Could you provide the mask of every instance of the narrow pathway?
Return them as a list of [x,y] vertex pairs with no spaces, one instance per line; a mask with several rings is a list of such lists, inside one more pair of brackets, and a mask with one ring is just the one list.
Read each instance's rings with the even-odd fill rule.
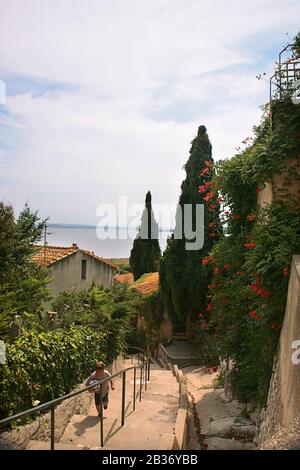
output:
[[216,380],[219,372],[209,373],[202,367],[192,366],[183,370],[186,378],[190,404],[189,415],[189,449],[228,450],[249,450],[257,448],[253,443],[253,439],[255,435],[256,428],[249,419],[244,416],[243,407],[237,400],[227,400],[224,393],[224,388],[220,387],[216,388]]

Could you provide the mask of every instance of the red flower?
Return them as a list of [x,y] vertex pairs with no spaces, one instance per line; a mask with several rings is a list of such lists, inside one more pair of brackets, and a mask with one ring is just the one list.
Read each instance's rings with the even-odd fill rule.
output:
[[220,196],[219,195],[218,200],[219,202],[223,202],[223,198]]
[[212,289],[215,288],[216,284],[214,283],[209,285],[208,284],[208,289]]
[[254,216],[252,215],[247,215],[247,217],[246,217],[248,221],[252,221],[251,222],[254,220]]
[[283,275],[287,277],[289,276],[289,267],[287,266],[283,268],[282,271]]
[[208,225],[208,227],[212,228],[217,226],[217,222],[210,222]]
[[261,320],[261,316],[258,314],[256,310],[253,310],[249,311],[248,315],[252,318],[256,319],[257,320]]
[[216,237],[217,235],[214,231],[213,233],[209,233],[208,236],[212,238],[212,237]]
[[209,191],[204,198],[204,199],[207,203],[214,195],[215,194],[211,191]]
[[206,256],[206,257],[202,259],[202,266],[204,266],[208,264],[208,263],[211,259],[211,258],[210,256]]
[[220,268],[215,268],[213,272],[215,275],[219,274],[220,272]]
[[204,163],[206,166],[207,167],[211,167],[213,165],[212,161],[208,160],[205,160]]
[[198,192],[201,193],[205,192],[207,188],[205,187],[207,186],[203,185],[199,187]]
[[200,176],[205,176],[209,173],[210,169],[207,167],[203,169],[202,169],[200,173]]
[[252,318],[256,318],[257,314],[257,311],[255,310],[250,310],[248,315]]
[[246,248],[253,248],[257,245],[254,243],[245,243],[244,246]]
[[270,293],[270,291],[266,290],[264,290],[262,294],[264,297],[266,301],[268,301]]
[[240,271],[238,271],[237,274],[237,276],[243,276],[244,273]]
[[239,220],[240,219],[240,215],[238,214],[233,214],[232,217],[234,220]]
[[226,270],[230,268],[232,266],[229,264],[225,264],[224,266],[224,270],[225,268]]
[[206,309],[208,313],[209,312],[213,309],[213,304],[208,304]]
[[272,323],[271,327],[273,328],[271,329],[278,329],[282,326],[280,324],[275,322],[276,323]]
[[215,209],[216,207],[216,205],[211,203],[209,206],[211,209]]

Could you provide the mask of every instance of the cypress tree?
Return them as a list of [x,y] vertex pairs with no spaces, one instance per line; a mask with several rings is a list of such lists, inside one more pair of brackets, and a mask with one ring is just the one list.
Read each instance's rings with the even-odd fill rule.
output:
[[162,298],[166,308],[175,326],[182,326],[186,323],[186,319],[189,314],[192,319],[206,307],[208,290],[209,276],[208,271],[203,268],[201,261],[208,254],[217,238],[220,229],[219,212],[219,204],[217,196],[212,190],[213,163],[212,154],[212,147],[205,126],[199,126],[197,135],[191,143],[190,155],[185,167],[186,177],[181,186],[181,192],[179,200],[179,204],[183,217],[186,209],[185,204],[192,204],[192,227],[195,231],[196,219],[196,204],[204,204],[204,244],[202,248],[197,250],[186,250],[186,244],[187,240],[183,232],[182,238],[178,239],[174,235],[184,225],[183,218],[176,218],[175,230],[168,242],[160,264],[160,286]]
[[154,217],[154,214],[152,208],[152,202],[151,191],[147,192],[145,202],[145,207],[142,216],[138,234],[134,241],[130,256],[129,263],[135,280],[142,276],[143,274],[158,271],[161,254],[161,252],[158,240],[158,225]]

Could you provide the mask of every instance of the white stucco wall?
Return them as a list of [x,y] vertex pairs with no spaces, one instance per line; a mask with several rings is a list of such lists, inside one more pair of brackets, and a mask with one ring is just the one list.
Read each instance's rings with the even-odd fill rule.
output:
[[[117,269],[107,264],[99,262],[94,258],[80,251],[66,257],[58,261],[48,268],[48,273],[51,280],[49,284],[52,294],[55,295],[63,291],[67,291],[71,290],[77,292],[84,289],[88,289],[93,283],[100,286],[109,287],[113,284],[113,276],[117,273]],[[86,260],[86,280],[81,279],[81,264],[82,260]]]

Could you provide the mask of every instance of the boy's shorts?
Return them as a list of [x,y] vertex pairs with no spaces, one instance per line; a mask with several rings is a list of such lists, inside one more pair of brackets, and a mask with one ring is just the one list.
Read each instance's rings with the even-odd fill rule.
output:
[[[98,393],[96,393],[94,394],[95,398],[95,405],[98,406],[101,404],[101,395]],[[108,398],[109,393],[108,395],[108,393],[103,396],[102,401],[104,404],[108,404],[109,399]]]

